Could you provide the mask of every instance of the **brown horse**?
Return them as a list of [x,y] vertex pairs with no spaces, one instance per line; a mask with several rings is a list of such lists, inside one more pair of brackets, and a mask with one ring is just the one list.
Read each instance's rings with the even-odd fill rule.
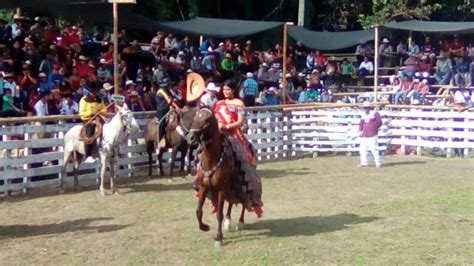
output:
[[[158,154],[158,162],[161,176],[164,176],[164,172],[162,162],[163,153],[169,149],[172,149],[171,156],[170,171],[169,178],[173,178],[173,172],[178,151],[180,154],[180,174],[184,176],[185,157],[188,156],[188,174],[191,174],[191,164],[193,160],[193,153],[197,146],[195,145],[189,145],[186,139],[186,135],[188,132],[194,116],[196,112],[196,108],[192,108],[181,113],[172,109],[167,118],[168,121],[165,134],[166,146],[164,147],[159,147]],[[153,162],[152,155],[158,145],[158,121],[155,119],[151,119],[147,124],[145,130],[145,140],[149,161],[149,176],[152,176],[152,166]]]
[[[220,247],[223,242],[222,226],[223,218],[223,211],[225,200],[230,203],[227,213],[226,220],[226,227],[230,227],[230,217],[232,205],[243,201],[237,196],[233,177],[237,171],[235,164],[235,159],[232,153],[226,150],[223,136],[219,133],[217,121],[212,111],[207,108],[202,108],[197,112],[191,127],[187,140],[191,143],[199,142],[202,146],[201,163],[201,167],[204,177],[199,185],[198,200],[198,204],[196,212],[200,230],[205,231],[210,231],[210,226],[202,222],[203,212],[202,207],[209,192],[211,192],[211,197],[217,204],[217,217],[218,225],[217,234],[215,240],[215,246]],[[238,228],[243,226],[245,209],[242,203],[242,209]]]

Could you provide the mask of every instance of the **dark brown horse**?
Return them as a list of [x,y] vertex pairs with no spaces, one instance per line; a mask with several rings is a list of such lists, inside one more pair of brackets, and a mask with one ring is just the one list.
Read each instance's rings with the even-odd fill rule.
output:
[[[173,172],[178,151],[180,154],[180,174],[184,176],[185,157],[188,156],[188,174],[191,174],[191,165],[194,160],[193,157],[193,153],[197,146],[198,145],[189,145],[186,139],[186,135],[187,135],[197,109],[192,107],[191,109],[181,112],[172,110],[166,119],[168,121],[164,138],[166,139],[166,147],[159,147],[158,152],[158,162],[161,176],[164,176],[164,172],[162,162],[163,153],[172,148],[171,156],[170,171],[169,178],[173,178]],[[147,124],[145,130],[145,140],[149,161],[149,176],[152,176],[152,166],[153,162],[152,155],[159,145],[158,142],[158,121],[155,119],[151,119]]]
[[[209,192],[211,192],[211,196],[214,202],[217,202],[217,217],[218,225],[217,234],[215,240],[215,246],[219,247],[223,244],[222,223],[224,218],[223,214],[224,204],[226,200],[230,203],[226,218],[226,226],[230,227],[230,217],[232,204],[243,203],[236,195],[236,191],[233,185],[233,176],[236,171],[235,164],[235,159],[232,155],[225,151],[224,140],[218,129],[217,121],[213,113],[210,109],[204,108],[198,111],[191,126],[190,132],[188,136],[188,142],[193,143],[199,142],[202,146],[201,161],[201,168],[204,177],[199,184],[198,203],[196,214],[198,221],[200,230],[205,231],[210,231],[210,226],[202,222],[203,212],[202,207]],[[243,204],[238,228],[243,226],[245,209]]]

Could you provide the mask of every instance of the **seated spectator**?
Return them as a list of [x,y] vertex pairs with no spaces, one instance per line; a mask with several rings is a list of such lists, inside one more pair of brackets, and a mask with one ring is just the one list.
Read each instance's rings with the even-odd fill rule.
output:
[[315,61],[314,52],[312,51],[307,55],[306,60],[306,68],[308,72],[310,72],[314,69],[315,65]]
[[223,80],[231,79],[233,77],[234,73],[234,68],[233,61],[232,57],[230,53],[226,53],[225,56],[225,57],[220,64],[220,67],[222,72],[222,76]]
[[419,55],[421,51],[419,46],[415,43],[413,39],[412,39],[408,49],[408,55],[410,56],[412,55],[417,56]]
[[300,93],[298,100],[299,103],[304,103],[317,102],[319,97],[319,92],[313,87],[308,87]]
[[321,72],[325,69],[328,62],[326,57],[323,53],[318,50],[314,53],[315,66],[313,66]]
[[400,73],[400,76],[403,80],[403,77],[408,77],[410,78],[414,76],[415,72],[419,71],[418,70],[419,61],[415,54],[410,54],[408,58],[405,60],[403,69]]
[[143,103],[142,102],[137,91],[134,90],[130,92],[129,99],[127,103],[127,104],[129,108],[132,112],[139,112],[144,111]]
[[73,100],[73,95],[71,94],[65,94],[63,99],[60,111],[61,116],[62,115],[74,115],[78,114],[78,103]]
[[356,48],[355,54],[359,65],[364,61],[364,57],[368,55],[368,50],[365,42],[359,42],[359,43]]
[[273,63],[271,67],[268,71],[268,85],[276,87],[279,86],[279,80],[281,76],[282,73],[280,69],[280,64],[278,63]]
[[413,89],[413,83],[409,77],[404,77],[400,85],[400,90],[397,91],[395,95],[395,101],[394,103],[398,105],[399,104],[403,104],[407,98],[408,93]]
[[35,114],[37,117],[48,116],[49,114],[49,108],[48,103],[50,99],[50,93],[49,91],[47,92],[41,92],[39,101],[35,104],[34,108]]
[[421,83],[419,79],[414,79],[413,82],[413,89],[408,93],[406,97],[408,98],[411,104],[417,105],[421,103],[422,99],[422,98],[425,94],[429,93],[429,89],[426,78]]
[[406,60],[408,53],[407,48],[404,41],[402,40],[400,40],[400,41],[396,48],[397,58],[397,63],[401,65],[402,65],[405,60]]
[[17,85],[15,81],[15,77],[14,73],[10,72],[8,72],[4,74],[3,89],[5,93],[6,88],[7,89],[9,89],[13,98],[19,97],[19,93],[17,89]]
[[453,69],[452,62],[449,57],[447,53],[442,52],[438,58],[437,62],[436,63],[436,71],[434,75],[435,78],[437,82],[437,84],[441,85],[445,85],[449,84],[452,74]]
[[415,77],[419,79],[427,79],[431,76],[430,75],[432,72],[431,62],[428,56],[427,55],[423,55],[420,60],[418,65],[418,69],[415,73]]
[[87,63],[87,59],[84,55],[80,55],[82,56],[79,56],[78,61],[73,61],[75,62],[73,66],[74,66],[77,68],[78,76],[84,78],[88,78],[91,71],[89,64]]
[[359,80],[359,84],[363,84],[364,79],[367,75],[372,74],[374,69],[373,64],[366,55],[364,58],[364,60],[360,65],[358,69],[357,74]]
[[474,93],[471,93],[463,87],[459,87],[456,91],[454,95],[454,104],[459,110],[460,111],[464,111],[470,109],[474,106]]
[[13,98],[11,89],[7,88],[4,88],[4,94],[2,97],[2,111],[5,117],[16,117],[21,115],[22,111],[14,105],[14,98]]
[[458,57],[464,57],[464,51],[465,47],[463,42],[459,40],[458,36],[456,35],[455,34],[454,39],[449,45],[449,51],[451,55],[451,56]]
[[431,63],[432,66],[436,58],[436,51],[434,47],[431,43],[430,37],[428,36],[426,36],[424,45],[421,47],[421,51],[423,56],[427,56],[429,59]]
[[469,86],[471,83],[471,61],[468,57],[464,56],[466,57],[455,57],[454,62],[455,60],[455,69],[456,73],[454,77],[455,85],[459,87],[464,86]]

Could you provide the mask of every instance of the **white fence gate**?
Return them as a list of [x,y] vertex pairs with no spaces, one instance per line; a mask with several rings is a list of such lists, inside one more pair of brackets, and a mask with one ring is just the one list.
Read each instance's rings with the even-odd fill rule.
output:
[[[304,153],[340,152],[351,154],[358,151],[358,141],[357,134],[361,113],[360,109],[307,107],[306,109],[290,110],[256,108],[247,110],[247,136],[256,148],[259,161],[265,161],[288,158]],[[75,124],[66,122],[78,117],[49,117],[43,118],[0,119],[2,141],[0,145],[0,192],[15,191],[57,184],[62,163],[63,135]],[[425,149],[436,149],[449,157],[456,149],[468,157],[474,147],[474,112],[460,112],[450,109],[427,109],[401,108],[397,106],[389,106],[380,111],[384,124],[379,135],[379,149],[383,151],[397,147],[403,153],[410,148],[419,154]],[[152,112],[143,112],[135,115],[142,130],[129,136],[126,143],[121,146],[116,174],[130,177],[147,167],[148,158],[143,140],[144,135],[143,128]],[[91,164],[81,164],[80,180],[99,178],[99,162]],[[54,124],[42,124],[34,121],[48,122],[54,120]],[[21,121],[30,123],[17,125]],[[73,170],[70,165],[68,171]],[[170,157],[165,155],[165,160]]]

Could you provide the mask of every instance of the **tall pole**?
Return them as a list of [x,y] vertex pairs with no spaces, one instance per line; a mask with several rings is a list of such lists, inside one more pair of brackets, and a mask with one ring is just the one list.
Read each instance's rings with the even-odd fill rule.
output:
[[284,22],[283,35],[283,53],[282,80],[282,103],[285,104],[286,104],[286,97],[287,93],[286,88],[286,74],[287,70],[286,66],[287,60],[287,39],[288,25],[292,25],[293,23]]
[[299,0],[298,15],[298,26],[304,26],[305,16],[305,8],[306,0]]
[[118,62],[118,12],[117,3],[113,2],[113,50],[113,54],[114,84],[114,93],[119,95],[120,91],[119,77]]
[[375,36],[374,41],[374,102],[377,102],[378,82],[379,59],[379,27],[380,26],[376,25],[374,31]]

